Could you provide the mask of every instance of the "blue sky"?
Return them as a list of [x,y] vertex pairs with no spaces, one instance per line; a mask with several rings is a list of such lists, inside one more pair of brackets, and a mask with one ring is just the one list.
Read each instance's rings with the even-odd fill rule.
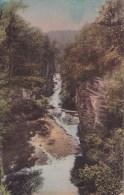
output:
[[5,3],[7,3],[11,1],[9,0],[0,0],[0,4]]
[[96,17],[98,13],[98,9],[103,3],[104,5],[105,0],[23,0],[23,2],[30,6],[22,13],[21,14],[24,18],[34,26],[40,27],[42,31],[47,32],[53,30],[65,30],[67,29],[76,30],[81,28],[85,22],[89,21],[93,21]]

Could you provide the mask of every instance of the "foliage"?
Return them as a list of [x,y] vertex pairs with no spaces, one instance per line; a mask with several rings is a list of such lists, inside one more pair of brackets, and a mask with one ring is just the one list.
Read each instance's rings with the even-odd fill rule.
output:
[[14,132],[14,124],[11,117],[11,113],[10,98],[13,92],[8,88],[2,88],[0,92],[0,132],[1,142],[4,141],[5,137]]
[[[24,194],[26,195],[26,194],[30,195],[37,191],[40,184],[40,187],[43,183],[43,178],[41,176],[41,171],[37,170],[33,170],[29,172],[28,170],[22,170],[19,172],[17,172],[13,174],[8,175],[6,179],[6,182],[5,182],[8,187],[9,191],[10,189],[12,193],[12,195],[20,195]],[[13,182],[10,182],[11,181]]]
[[[4,82],[9,84],[9,85],[14,83],[13,78],[15,82],[15,78],[20,79],[21,86],[26,83],[27,86],[27,81],[22,82],[22,78],[27,77],[38,77],[47,81],[49,74],[53,74],[54,70],[54,61],[56,49],[55,44],[49,41],[48,37],[42,33],[39,29],[30,27],[30,25],[21,18],[17,13],[19,9],[23,9],[27,7],[21,2],[11,2],[2,8],[0,22],[0,29],[4,29],[4,38],[2,39],[3,35],[1,31],[0,54],[0,59],[1,63],[0,65],[2,69],[5,76],[4,78]],[[32,79],[29,79],[29,84],[31,80]],[[37,84],[40,85],[39,81]],[[33,79],[36,80],[35,78]]]
[[[53,75],[54,71],[55,71],[54,64],[56,48],[55,43],[50,42],[49,38],[38,29],[30,26],[17,12],[21,9],[25,9],[27,6],[21,1],[11,1],[6,4],[0,4],[0,70],[1,68],[0,75],[0,89],[1,87],[0,96],[0,144],[5,144],[6,140],[15,134],[16,128],[16,124],[14,116],[12,116],[12,97],[17,96],[17,88],[19,92],[23,88],[35,91],[38,95],[42,93],[43,94],[47,87],[47,82],[49,75]],[[41,115],[41,109],[46,109],[47,103],[47,99],[43,98],[40,100],[32,101],[32,104],[28,105],[31,111],[31,105],[33,104],[39,108],[39,112]],[[0,188],[0,192],[4,195],[10,195],[6,191],[3,185],[1,183]],[[40,93],[38,92],[40,88]]]
[[[42,90],[42,94],[45,90],[45,86],[47,87],[46,83],[49,75],[53,74],[54,70],[54,59],[56,50],[55,43],[50,42],[47,36],[43,34],[40,30],[32,27],[20,16],[18,14],[19,9],[25,9],[27,6],[20,1],[18,2],[14,1],[9,3],[0,5],[0,66],[1,70],[0,75],[0,86],[1,90],[0,95],[0,133],[2,138],[12,133],[14,129],[14,124],[11,117],[11,100],[12,90],[13,94],[17,86],[20,88],[27,88],[33,90],[40,88]],[[45,99],[43,99],[36,103],[39,105],[45,107],[47,103]]]
[[68,109],[73,110],[75,110],[75,99],[73,98],[70,102],[71,97],[73,97],[73,95],[74,91],[73,90],[71,94],[70,95],[69,90],[66,86],[66,88],[64,88],[60,95],[61,101],[62,99],[63,107],[67,108],[67,104],[68,105]]
[[[70,95],[70,101],[75,95],[76,89],[80,82],[85,81],[93,77],[98,76],[104,76],[108,70],[110,73],[116,66],[120,65],[122,61],[123,47],[123,2],[120,0],[119,1],[115,0],[108,0],[104,6],[100,10],[99,16],[94,23],[90,24],[85,24],[82,29],[74,44],[67,48],[66,53],[64,57],[64,61],[61,66],[61,75],[63,82],[63,90],[67,88]],[[66,87],[68,84],[68,88]],[[74,92],[72,95],[72,91]]]
[[8,192],[3,184],[1,184],[0,187],[0,193],[3,195],[10,195],[10,193]]
[[121,129],[115,129],[111,132],[111,136],[103,138],[100,137],[96,134],[87,135],[85,139],[85,143],[87,146],[87,159],[84,159],[82,163],[84,164],[83,168],[77,169],[73,171],[73,173],[72,182],[77,186],[84,188],[84,192],[87,191],[90,193],[94,193],[99,195],[103,194],[107,195],[111,194],[115,195],[120,193],[122,189],[123,169],[123,130]]
[[105,80],[104,93],[106,102],[109,109],[109,112],[114,114],[117,115],[117,116],[122,118],[123,116],[123,95],[122,90],[123,92],[123,87],[122,74],[121,76],[122,72],[121,73],[122,69],[121,68],[119,69],[115,72],[115,71],[109,76],[108,74],[105,78]]
[[45,109],[47,107],[48,103],[48,101],[46,97],[42,97],[42,99],[35,100],[36,105],[40,108],[43,109]]
[[[7,190],[5,186],[6,185],[3,185],[1,181],[0,182],[0,194],[3,195],[10,195],[10,194]],[[0,181],[1,179],[3,176],[3,169],[1,161],[1,156],[0,158]]]
[[[123,10],[124,6],[122,0],[108,0],[101,8],[98,18],[96,19],[94,23],[84,25],[74,44],[67,48],[63,63],[61,66],[61,75],[63,83],[62,95],[64,93],[64,101],[68,98],[68,102],[72,102],[76,95],[76,92],[79,88],[80,84],[83,86],[95,77],[101,77],[103,81],[103,88],[102,92],[105,102],[103,106],[105,106],[108,117],[106,127],[102,130],[97,128],[92,131],[92,129],[84,129],[82,123],[85,124],[81,120],[85,120],[80,113],[80,137],[82,149],[84,157],[82,164],[83,168],[75,171],[72,179],[75,185],[83,188],[88,194],[109,195],[109,194],[118,195],[121,191],[122,186],[123,160],[123,139],[122,141],[123,133],[122,127],[123,115],[123,78],[122,74],[123,52]],[[80,97],[84,95],[88,91],[84,88],[81,92]],[[85,112],[80,105],[78,105],[79,112]],[[88,104],[87,98],[85,102],[82,102],[82,105]],[[101,114],[97,111],[98,114]]]
[[76,180],[76,185],[83,186],[87,188],[86,190],[90,191],[90,193],[97,191],[97,195],[102,195],[100,194],[106,195],[110,195],[110,194],[114,195],[118,195],[121,191],[120,192],[121,186],[120,179],[116,173],[108,166],[102,162],[98,162],[98,164],[97,165],[93,165],[91,166],[85,165],[84,169],[79,169],[79,178],[80,179]]

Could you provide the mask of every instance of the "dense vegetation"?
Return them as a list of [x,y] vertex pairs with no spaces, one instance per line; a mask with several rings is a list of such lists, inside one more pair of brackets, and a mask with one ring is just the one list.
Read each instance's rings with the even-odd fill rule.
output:
[[[66,53],[64,57],[64,61],[61,66],[61,75],[63,83],[63,87],[61,95],[64,107],[71,108],[75,103],[76,91],[79,87],[79,86],[88,81],[92,82],[92,78],[99,77],[103,80],[104,86],[103,96],[105,100],[107,107],[109,117],[108,118],[108,127],[102,131],[99,128],[99,135],[97,130],[92,133],[92,129],[87,131],[81,126],[82,122],[80,121],[81,131],[86,132],[85,137],[80,137],[81,143],[85,143],[86,150],[85,157],[82,163],[82,167],[76,171],[74,171],[72,181],[78,186],[84,188],[83,192],[88,191],[87,194],[93,193],[101,195],[118,194],[121,192],[122,170],[122,163],[123,159],[122,150],[123,146],[122,141],[123,130],[122,132],[123,94],[122,95],[123,87],[122,74],[123,50],[123,4],[121,0],[108,0],[105,5],[101,7],[99,16],[93,24],[85,24],[74,44],[66,49]],[[78,110],[81,110],[80,106],[78,104]]]
[[[51,79],[55,70],[54,69],[54,61],[55,47],[54,43],[50,42],[47,36],[43,34],[40,30],[32,27],[22,18],[18,14],[18,9],[24,9],[27,7],[21,2],[12,2],[0,4],[0,90],[0,143],[1,147],[6,140],[8,136],[13,136],[15,129],[15,122],[12,117],[11,108],[12,110],[11,101],[11,97],[15,94],[17,89],[22,88],[34,91],[37,94],[40,89],[42,95],[47,95],[48,84],[49,86],[48,80]],[[46,104],[46,99],[42,98],[43,99],[33,102],[42,109],[44,109]],[[4,195],[2,183],[0,187],[0,191]],[[1,169],[1,176],[2,174],[2,167]]]
[[[117,195],[121,192],[122,170],[122,150],[123,146],[122,141],[122,137],[123,133],[122,128],[122,115],[123,97],[122,93],[123,85],[122,81],[123,43],[123,5],[121,0],[107,0],[106,4],[101,8],[99,16],[93,24],[85,24],[75,42],[71,45],[67,47],[64,53],[64,57],[58,60],[63,61],[61,66],[62,90],[61,96],[64,107],[71,109],[76,109],[76,105],[75,101],[77,93],[76,92],[82,84],[92,80],[94,77],[99,77],[103,80],[104,86],[103,94],[108,113],[108,126],[103,130],[100,129],[92,132],[92,129],[83,129],[82,125],[82,121],[80,121],[80,131],[85,131],[85,137],[80,135],[81,144],[85,142],[85,150],[82,151],[83,157],[82,165],[72,173],[72,180],[77,187],[82,187],[84,193],[102,195]],[[45,35],[38,29],[32,27],[18,15],[18,9],[26,9],[27,6],[20,2],[13,2],[15,3],[0,4],[0,82],[0,144],[1,148],[8,138],[14,136],[16,129],[16,123],[12,115],[12,101],[14,96],[23,89],[33,91],[33,94],[39,94],[40,90],[40,99],[25,102],[26,106],[26,112],[32,110],[34,111],[34,115],[38,114],[41,115],[41,110],[45,110],[48,101],[41,95],[47,95],[51,94],[47,92],[51,89],[52,80],[52,76],[55,70],[54,64],[56,51],[54,43],[50,42],[48,37]],[[2,183],[0,181],[0,193],[7,195],[8,193]],[[0,156],[1,167],[0,174],[1,179],[3,175],[2,160]],[[77,110],[81,110],[80,105],[79,104]],[[33,116],[28,116],[28,120],[30,118]],[[36,110],[33,109],[35,106]]]
[[66,53],[64,57],[64,61],[61,67],[61,74],[63,81],[63,90],[62,95],[63,103],[70,103],[73,99],[70,97],[74,97],[76,92],[76,88],[79,84],[79,82],[84,81],[95,76],[101,76],[106,75],[106,72],[112,72],[117,65],[121,65],[122,56],[123,48],[123,30],[122,25],[123,27],[122,1],[108,1],[108,3],[102,7],[100,11],[100,15],[94,23],[90,24],[85,24],[78,37],[74,44],[70,45],[66,50]]

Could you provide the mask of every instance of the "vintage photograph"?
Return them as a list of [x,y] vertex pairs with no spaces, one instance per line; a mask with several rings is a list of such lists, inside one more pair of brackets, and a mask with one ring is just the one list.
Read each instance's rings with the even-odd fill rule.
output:
[[124,1],[122,0],[0,0],[0,195],[124,195],[123,168],[123,135],[124,87],[123,79],[124,77]]

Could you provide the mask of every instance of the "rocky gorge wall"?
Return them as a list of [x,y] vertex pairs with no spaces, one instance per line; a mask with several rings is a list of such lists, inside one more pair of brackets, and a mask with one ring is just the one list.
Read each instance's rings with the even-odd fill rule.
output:
[[86,128],[91,130],[92,128],[92,132],[97,130],[97,133],[99,133],[99,129],[103,130],[107,125],[107,107],[103,94],[104,81],[102,79],[98,78],[94,78],[92,81],[88,81],[81,84],[77,90],[76,101],[76,103],[80,119],[82,127],[85,129]]
[[104,81],[102,79],[98,78],[94,78],[94,79],[90,81],[84,82],[80,85],[76,92],[76,104],[79,116],[80,121],[79,128],[79,137],[83,139],[80,139],[83,150],[83,155],[85,155],[86,151],[86,145],[85,138],[90,135],[92,134],[96,134],[100,136],[106,135],[105,134],[105,129],[107,128],[108,120],[108,115],[107,108],[104,97],[103,96]]
[[[110,116],[109,108],[106,99],[105,93],[106,81],[98,77],[94,77],[94,78],[84,82],[80,83],[80,84],[76,91],[76,103],[80,124],[79,122],[78,133],[81,147],[82,159],[79,166],[76,164],[79,163],[75,161],[75,165],[72,174],[72,179],[77,186],[82,189],[84,194],[99,194],[103,194],[107,195],[112,194],[118,195],[120,191],[121,187],[121,181],[123,177],[122,171],[123,169],[123,141],[122,139],[123,135],[123,131],[121,128],[121,123],[115,126],[116,122],[116,118]],[[115,98],[113,95],[113,102]],[[81,194],[83,193],[81,189]],[[113,125],[110,124],[113,123]]]

